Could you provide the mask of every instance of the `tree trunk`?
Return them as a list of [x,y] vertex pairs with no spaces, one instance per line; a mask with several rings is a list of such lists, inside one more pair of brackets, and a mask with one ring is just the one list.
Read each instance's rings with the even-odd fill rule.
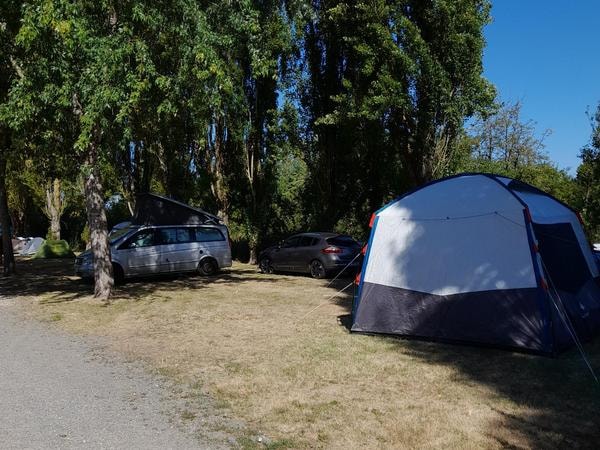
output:
[[257,254],[258,256],[257,245],[250,242],[249,247],[249,264],[253,264],[254,265],[258,263]]
[[207,169],[211,177],[211,190],[215,198],[218,210],[217,214],[228,227],[229,223],[229,195],[228,188],[225,177],[226,165],[226,142],[224,136],[225,132],[223,118],[219,117],[216,122],[214,128],[214,134],[207,145],[205,151],[205,156],[207,163]]
[[108,304],[114,283],[108,235],[107,222],[102,192],[102,188],[97,158],[97,142],[91,142],[88,147],[87,164],[88,162],[88,171],[85,178],[85,191],[86,205],[90,235],[90,240],[94,266],[95,296]]
[[61,197],[61,182],[57,177],[46,189],[46,201],[45,212],[50,222],[50,237],[54,240],[60,240],[61,230],[60,220],[65,206],[62,198]]
[[6,159],[0,152],[0,224],[2,228],[2,244],[3,268],[3,275],[10,275],[16,272],[15,262],[12,245],[10,217],[9,215],[5,180],[6,174]]

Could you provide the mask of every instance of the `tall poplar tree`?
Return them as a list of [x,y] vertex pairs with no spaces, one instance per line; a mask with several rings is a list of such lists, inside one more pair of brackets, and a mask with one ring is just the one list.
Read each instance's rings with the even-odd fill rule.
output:
[[17,62],[17,56],[18,50],[15,44],[15,37],[18,31],[21,7],[21,1],[0,2],[0,225],[2,233],[2,242],[3,274],[8,275],[15,273],[15,261],[13,252],[11,235],[12,227],[8,207],[8,198],[6,182],[9,160],[14,152],[13,130],[10,125],[10,110],[7,106],[9,92],[13,84],[20,75],[20,69]]
[[313,204],[322,205],[317,215],[326,227],[334,226],[340,218],[348,221],[366,214],[361,205],[373,210],[393,194],[442,175],[451,159],[452,145],[467,118],[490,104],[494,96],[493,88],[482,76],[483,28],[489,19],[489,3],[484,0],[408,0],[360,2],[337,0],[312,1],[314,13],[306,25],[305,50],[306,65],[303,104],[308,115],[308,132],[313,136],[310,162],[315,175],[312,179]]
[[207,159],[211,159],[208,172],[214,177],[213,189],[221,215],[228,219],[234,209],[235,216],[233,224],[239,238],[248,241],[251,262],[256,262],[257,252],[269,220],[268,211],[276,188],[273,182],[274,132],[277,127],[280,107],[278,100],[282,87],[281,80],[293,54],[291,28],[295,5],[276,0],[260,1],[245,0],[209,6],[208,11],[215,33],[219,38],[215,45],[221,57],[224,82],[217,91],[219,97],[213,105],[212,121],[209,125],[207,144]]

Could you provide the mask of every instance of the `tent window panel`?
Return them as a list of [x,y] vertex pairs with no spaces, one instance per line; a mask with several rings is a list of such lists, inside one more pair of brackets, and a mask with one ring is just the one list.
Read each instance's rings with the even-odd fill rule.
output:
[[539,246],[541,256],[548,273],[547,274],[556,288],[565,291],[575,293],[592,277],[578,240],[570,223],[542,224],[533,223],[533,227]]

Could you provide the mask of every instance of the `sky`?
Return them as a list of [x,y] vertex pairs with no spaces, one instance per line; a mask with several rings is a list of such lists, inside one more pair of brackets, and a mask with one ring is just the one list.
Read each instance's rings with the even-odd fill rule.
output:
[[511,102],[522,101],[522,121],[534,120],[539,137],[545,129],[550,129],[553,133],[545,139],[545,150],[553,161],[561,168],[574,175],[580,162],[578,155],[582,147],[588,143],[591,135],[591,126],[585,111],[594,112],[600,100],[600,1],[594,0],[492,0],[492,12],[493,22],[484,29],[487,45],[484,54],[484,75],[498,88],[499,100]]

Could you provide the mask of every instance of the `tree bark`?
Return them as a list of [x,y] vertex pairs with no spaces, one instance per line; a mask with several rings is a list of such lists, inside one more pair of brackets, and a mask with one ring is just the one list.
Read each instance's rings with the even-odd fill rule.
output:
[[61,182],[57,177],[46,189],[46,200],[45,213],[50,221],[50,237],[54,240],[60,240],[61,234],[61,227],[60,220],[65,207],[63,199],[61,197]]
[[249,247],[249,264],[253,264],[254,265],[258,263],[258,252],[257,245],[250,242]]
[[229,226],[229,195],[228,188],[225,177],[226,167],[226,143],[224,137],[225,132],[223,118],[219,117],[216,121],[214,128],[214,136],[210,137],[206,146],[205,153],[205,158],[207,162],[207,169],[211,177],[211,190],[216,200],[218,211],[217,215],[222,219],[225,225]]
[[2,242],[3,272],[4,275],[11,275],[15,273],[16,269],[11,236],[11,228],[5,180],[6,174],[6,167],[7,163],[5,158],[0,151],[0,224],[2,228]]
[[87,164],[88,162],[88,171],[85,177],[85,193],[87,214],[90,231],[90,240],[93,259],[94,270],[95,292],[94,296],[108,304],[114,283],[112,266],[108,236],[107,222],[102,192],[102,188],[97,158],[97,143],[93,141],[88,147]]

